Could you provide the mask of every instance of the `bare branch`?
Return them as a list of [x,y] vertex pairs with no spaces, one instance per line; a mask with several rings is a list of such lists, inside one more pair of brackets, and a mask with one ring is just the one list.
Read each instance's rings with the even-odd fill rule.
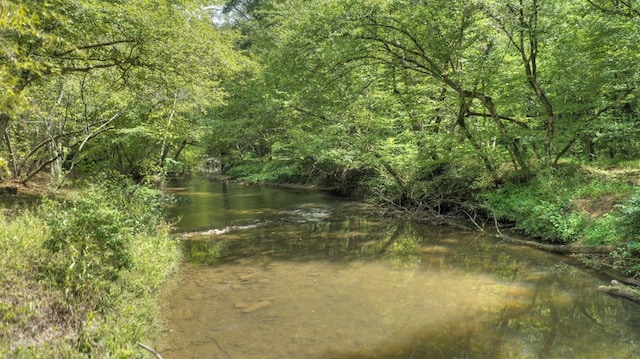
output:
[[105,127],[125,113],[125,109],[123,109],[108,120],[106,121],[100,126],[93,131],[84,139],[74,157],[72,160],[71,165],[68,171],[63,178],[57,188],[61,188],[69,174],[73,169],[76,163],[76,161],[82,150],[85,144],[91,139],[110,129]]

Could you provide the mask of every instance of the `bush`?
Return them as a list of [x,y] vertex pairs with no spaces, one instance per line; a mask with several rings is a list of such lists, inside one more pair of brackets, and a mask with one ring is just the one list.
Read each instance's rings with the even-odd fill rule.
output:
[[627,245],[619,248],[611,254],[614,268],[623,272],[631,277],[640,278],[640,242],[630,241]]
[[601,189],[590,188],[591,184],[580,176],[574,176],[566,173],[542,173],[525,183],[509,183],[498,189],[486,193],[486,203],[498,219],[516,222],[516,228],[527,235],[544,238],[553,242],[568,242],[580,239],[589,223],[587,214],[575,209],[573,201],[586,193],[593,195]]
[[7,292],[0,297],[0,357],[25,358],[60,358],[107,357],[145,358],[148,354],[136,346],[136,342],[149,342],[159,333],[158,310],[157,306],[159,290],[179,262],[179,252],[176,241],[169,239],[168,226],[163,224],[162,218],[168,198],[152,188],[137,187],[125,182],[105,182],[99,186],[89,186],[79,191],[74,191],[58,201],[49,198],[39,209],[22,211],[11,218],[0,214],[0,247],[4,254],[0,259],[0,284]]
[[45,203],[44,216],[50,234],[44,245],[58,260],[49,270],[58,284],[64,287],[65,294],[69,300],[83,295],[82,300],[96,297],[105,290],[109,282],[117,279],[120,271],[130,268],[132,263],[131,248],[135,236],[144,233],[152,233],[161,220],[164,206],[161,197],[150,189],[142,188],[134,191],[129,187],[107,183],[100,186],[91,186],[84,190],[81,195],[62,202],[49,201]]
[[493,209],[495,216],[502,219],[516,222],[516,228],[520,230],[527,235],[546,238],[550,240],[563,242],[574,240],[580,235],[586,224],[586,218],[584,214],[571,211],[568,198],[555,198],[544,189],[536,185],[532,186],[531,185],[508,185],[489,194],[487,200],[489,207]]
[[[496,216],[501,219],[516,222],[516,227],[528,235],[564,242],[580,240],[583,244],[600,245],[623,245],[640,232],[640,196],[634,195],[635,187],[613,177],[601,176],[572,167],[552,173],[542,173],[527,183],[509,183],[498,189],[486,193],[486,202]],[[631,198],[625,201],[625,197]]]

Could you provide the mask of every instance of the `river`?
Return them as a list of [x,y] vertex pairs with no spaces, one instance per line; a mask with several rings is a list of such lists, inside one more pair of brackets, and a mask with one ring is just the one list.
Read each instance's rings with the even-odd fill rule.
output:
[[178,196],[178,203],[171,209],[173,216],[182,218],[175,229],[181,239],[185,259],[174,288],[167,294],[163,311],[167,329],[156,349],[166,358],[456,358],[640,358],[640,307],[597,291],[597,286],[608,280],[562,256],[510,244],[479,233],[376,217],[376,211],[365,204],[314,191],[242,185],[203,179],[176,179],[167,188]]

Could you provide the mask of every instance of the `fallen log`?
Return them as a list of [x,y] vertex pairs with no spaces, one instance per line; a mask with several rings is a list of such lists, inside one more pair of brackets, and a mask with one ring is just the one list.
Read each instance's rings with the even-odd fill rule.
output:
[[576,244],[560,245],[549,244],[532,241],[518,239],[503,235],[497,235],[495,236],[509,242],[524,245],[543,250],[556,253],[565,254],[609,254],[618,248],[616,246],[594,245],[578,245]]
[[625,298],[635,302],[640,303],[640,293],[632,288],[623,284],[616,280],[612,280],[610,285],[606,286],[602,285],[598,287],[598,290],[613,296]]

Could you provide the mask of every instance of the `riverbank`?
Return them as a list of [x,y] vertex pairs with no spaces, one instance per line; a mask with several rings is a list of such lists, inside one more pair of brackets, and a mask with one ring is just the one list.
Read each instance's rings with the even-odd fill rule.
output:
[[525,183],[509,183],[484,193],[482,199],[493,215],[503,222],[509,223],[516,230],[542,243],[562,245],[570,245],[576,247],[597,246],[616,247],[610,252],[598,254],[577,254],[586,265],[605,270],[615,270],[629,277],[640,278],[640,184],[638,178],[639,171],[636,162],[610,168],[568,164],[558,168],[554,173],[541,173]]
[[[506,171],[497,179],[484,177],[480,168],[457,167],[454,163],[440,165],[426,175],[408,180],[392,181],[381,176],[361,177],[346,177],[336,186],[350,189],[377,205],[386,216],[414,219],[439,224],[466,222],[473,229],[500,231],[511,229],[545,245],[564,245],[568,248],[603,247],[616,249],[605,253],[592,254],[576,253],[584,264],[603,270],[620,272],[619,276],[640,278],[640,163],[636,161],[620,161],[613,163],[595,163],[563,162],[556,167],[523,175]],[[307,183],[328,183],[325,177],[314,178],[304,174],[279,176],[279,172],[269,173],[273,166],[251,163],[229,168],[230,177],[254,183],[268,177],[270,182],[291,182],[304,178]],[[252,165],[253,172],[241,171]],[[263,177],[257,177],[251,173],[261,173]]]
[[4,254],[0,262],[0,281],[3,291],[0,301],[0,357],[25,358],[64,358],[109,357],[145,358],[150,355],[137,343],[152,344],[159,334],[159,294],[168,278],[177,268],[180,258],[177,242],[169,237],[169,226],[163,223],[164,195],[152,189],[102,183],[61,193],[42,188],[36,189],[18,188],[17,194],[3,193],[0,215],[0,247]]
[[[166,197],[150,188],[108,183],[60,193],[36,185],[30,189],[18,188],[17,195],[8,190],[0,195],[3,205],[0,214],[0,246],[6,255],[0,262],[0,278],[5,294],[0,299],[0,357],[148,357],[148,353],[138,344],[153,343],[159,331],[158,298],[161,289],[180,261],[178,246],[169,236],[169,228],[163,221]],[[511,181],[500,186],[477,188],[475,196],[466,198],[466,212],[479,229],[505,229],[505,224],[543,243],[578,246],[613,246],[617,249],[605,254],[574,254],[589,266],[637,278],[640,271],[638,235],[640,208],[636,168],[605,170],[580,166],[566,166],[553,173],[542,173],[525,182]],[[412,217],[421,216],[419,202],[415,200]],[[308,189],[308,185],[293,187]]]

